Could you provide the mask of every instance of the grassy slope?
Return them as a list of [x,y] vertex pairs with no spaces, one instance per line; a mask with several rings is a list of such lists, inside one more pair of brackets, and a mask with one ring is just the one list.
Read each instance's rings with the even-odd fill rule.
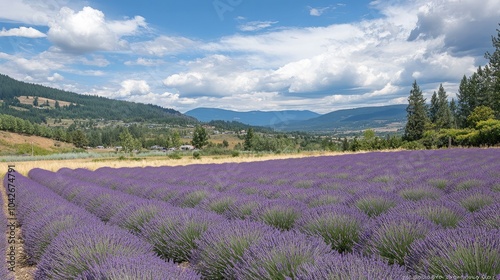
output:
[[71,151],[75,148],[72,144],[65,143],[42,137],[36,136],[28,136],[10,132],[4,131],[0,131],[0,155],[31,155],[33,145],[33,153],[36,155],[45,155],[55,153],[59,153]]

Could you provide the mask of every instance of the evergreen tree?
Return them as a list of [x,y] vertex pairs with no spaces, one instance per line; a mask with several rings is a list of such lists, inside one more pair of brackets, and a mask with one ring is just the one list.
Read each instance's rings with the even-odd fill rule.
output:
[[38,106],[39,105],[38,98],[39,97],[35,97],[33,101],[33,106]]
[[204,127],[197,125],[193,134],[193,138],[191,142],[194,147],[200,149],[208,144],[208,135]]
[[55,103],[54,107],[56,108],[54,109],[60,109],[60,105],[58,101],[56,99]]
[[460,83],[457,95],[458,101],[458,114],[457,122],[459,127],[466,127],[466,122],[467,116],[472,112],[474,104],[473,103],[473,95],[470,89],[469,82],[471,81],[464,75]]
[[441,84],[438,91],[438,107],[436,115],[436,119],[435,124],[436,122],[437,129],[446,128],[451,128],[452,118],[451,112],[450,109],[448,102],[447,95],[442,85],[443,84]]
[[251,150],[254,148],[253,145],[254,136],[254,132],[253,128],[249,128],[247,131],[246,136],[245,134],[244,145],[243,143],[244,150]]
[[497,37],[492,36],[492,44],[495,49],[496,50],[492,53],[487,52],[484,57],[489,60],[489,66],[491,73],[490,72],[491,82],[491,89],[492,99],[491,97],[492,103],[488,105],[494,110],[496,117],[500,119],[500,29],[497,29]]
[[421,139],[423,135],[428,119],[427,108],[423,94],[415,80],[412,86],[408,100],[409,103],[406,110],[407,112],[407,122],[406,124],[403,139],[409,141],[413,141]]
[[457,123],[458,117],[458,110],[457,105],[454,98],[453,97],[450,103],[450,110],[452,119],[451,120],[451,128],[457,128],[458,126],[458,121]]
[[429,118],[432,123],[436,123],[438,111],[439,111],[439,104],[437,94],[434,90],[434,92],[431,98],[431,102],[429,110]]

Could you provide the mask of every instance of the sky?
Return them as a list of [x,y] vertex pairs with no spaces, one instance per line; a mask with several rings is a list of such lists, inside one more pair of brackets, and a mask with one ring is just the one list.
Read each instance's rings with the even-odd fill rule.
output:
[[487,64],[483,53],[493,50],[490,36],[496,36],[500,21],[500,0],[416,0],[412,1],[390,0],[361,1],[247,0],[141,0],[102,1],[62,0],[0,0],[0,73],[22,81],[39,84],[82,94],[96,95],[115,99],[154,104],[184,112],[199,107],[221,108],[239,111],[308,110],[323,113],[349,108],[407,103],[411,85],[415,79],[428,99],[442,83],[450,98],[454,98],[463,75],[472,75],[478,66]]

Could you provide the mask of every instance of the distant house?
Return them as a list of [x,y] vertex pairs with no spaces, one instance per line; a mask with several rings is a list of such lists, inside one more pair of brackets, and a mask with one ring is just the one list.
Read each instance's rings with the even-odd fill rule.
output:
[[180,150],[186,151],[190,150],[194,150],[195,148],[194,146],[190,145],[182,145],[181,147],[180,145]]

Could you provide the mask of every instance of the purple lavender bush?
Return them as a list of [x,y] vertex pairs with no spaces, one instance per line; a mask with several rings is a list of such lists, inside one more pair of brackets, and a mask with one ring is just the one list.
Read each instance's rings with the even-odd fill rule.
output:
[[425,199],[437,199],[444,195],[444,192],[440,190],[430,186],[417,186],[409,185],[401,188],[398,192],[398,193],[403,199],[411,201],[417,201]]
[[193,265],[194,269],[200,273],[204,279],[224,279],[228,276],[228,272],[241,257],[248,248],[266,236],[279,234],[278,230],[264,224],[247,220],[236,220],[232,221],[227,221],[210,228],[201,235],[199,239],[195,241],[197,248],[192,251],[191,257],[189,262]]
[[245,219],[251,217],[254,211],[260,208],[261,204],[268,199],[255,195],[246,195],[244,196],[239,196],[233,204],[228,206],[227,210],[224,212],[224,216],[230,219]]
[[94,225],[85,225],[79,228],[70,229],[62,232],[58,235],[48,247],[40,261],[35,274],[35,279],[74,279],[86,271],[92,266],[101,264],[110,257],[124,257],[141,256],[154,259],[157,258],[152,252],[152,246],[139,238],[125,231],[118,228],[101,224]]
[[211,211],[221,215],[229,209],[235,202],[238,198],[238,195],[230,194],[224,194],[217,192],[212,192],[209,196],[201,201],[196,207],[197,208],[207,211]]
[[362,239],[364,244],[359,244],[363,247],[365,254],[370,255],[375,254],[387,260],[391,264],[395,264],[404,265],[404,260],[409,250],[412,243],[417,240],[423,238],[438,227],[427,219],[415,214],[409,214],[389,213],[379,217],[369,226],[370,228]]
[[98,264],[95,264],[91,266],[84,272],[75,279],[78,280],[98,280],[102,279],[111,280],[137,280],[141,279],[156,280],[199,280],[200,276],[190,268],[183,268],[171,262],[166,262],[157,258],[150,258],[138,255],[137,256],[125,257],[111,257]]
[[328,254],[332,253],[330,247],[319,238],[292,231],[287,231],[279,234],[269,235],[258,241],[251,246],[245,251],[240,260],[236,263],[232,269],[226,272],[226,279],[233,279],[250,280],[257,279],[286,279],[286,277],[294,278],[300,266],[307,264],[314,264],[317,259],[323,258]]
[[461,220],[468,214],[468,211],[457,203],[443,199],[437,200],[430,200],[427,199],[419,201],[411,201],[403,203],[389,210],[389,213],[402,213],[409,214],[413,213],[428,219],[437,225],[447,228],[451,228],[456,227]]
[[110,218],[109,223],[116,225],[120,227],[128,230],[135,234],[139,234],[143,225],[153,218],[158,214],[162,212],[166,212],[169,210],[177,209],[176,208],[165,203],[157,201],[153,201],[137,198],[134,202],[128,206],[123,208],[118,212]]
[[141,229],[141,235],[154,247],[154,251],[160,256],[165,259],[170,259],[176,262],[181,262],[188,261],[192,252],[196,247],[195,241],[208,229],[213,227],[226,220],[222,217],[211,212],[203,212],[193,209],[184,209],[164,211],[143,225]]
[[[36,215],[32,215],[31,219],[27,220],[23,228],[23,233],[25,253],[28,255],[28,264],[34,264],[38,262],[43,255],[46,249],[52,241],[61,231],[79,227],[83,224],[95,224],[100,223],[100,220],[96,217],[78,207],[71,208],[67,207],[66,209],[57,209],[57,211],[43,211],[49,209],[44,209]],[[55,207],[51,205],[46,208]]]
[[340,280],[344,279],[357,280],[373,279],[396,280],[410,279],[410,278],[403,266],[395,265],[390,265],[379,257],[374,256],[366,257],[356,254],[352,254],[330,254],[318,259],[314,264],[308,263],[300,267],[295,278],[298,280],[334,280]]
[[477,211],[495,202],[500,201],[500,193],[494,192],[487,188],[475,188],[475,189],[460,191],[454,193],[448,194],[447,198],[458,203],[468,210],[468,211],[473,212]]
[[499,202],[492,204],[483,208],[482,209],[468,215],[458,225],[458,227],[465,228],[479,228],[496,229],[500,229],[500,203]]
[[252,219],[263,222],[267,224],[277,228],[281,230],[291,230],[295,223],[300,217],[302,212],[308,207],[304,204],[296,201],[292,201],[283,199],[276,199],[272,200],[265,201],[261,203],[260,207],[255,209],[252,213]]
[[500,230],[496,229],[474,228],[459,228],[455,229],[447,229],[434,232],[429,234],[424,239],[416,241],[411,247],[405,262],[412,275],[431,277],[435,279],[468,279],[499,279],[500,275]]
[[350,208],[346,206],[337,205],[339,206],[325,206],[318,208],[308,209],[297,222],[297,229],[307,234],[322,237],[325,242],[330,245],[332,249],[341,252],[349,252],[353,250],[354,245],[358,243],[366,228],[368,221],[368,216],[356,208]]
[[190,188],[186,188],[185,190],[180,192],[177,196],[170,201],[174,206],[185,208],[193,208],[199,204],[202,200],[208,196],[209,192],[206,190],[202,189]]
[[375,217],[380,215],[386,212],[390,209],[395,206],[402,201],[400,197],[392,193],[379,190],[368,189],[357,194],[348,202],[348,205],[352,205],[362,211],[370,217]]

